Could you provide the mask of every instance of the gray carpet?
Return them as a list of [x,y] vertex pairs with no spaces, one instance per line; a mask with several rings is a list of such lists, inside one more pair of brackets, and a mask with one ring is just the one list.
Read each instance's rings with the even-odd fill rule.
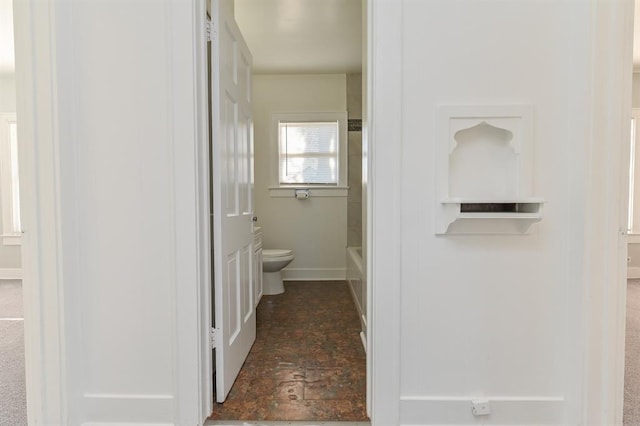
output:
[[20,281],[8,281],[0,280],[0,426],[26,426],[26,399],[24,349],[24,336],[23,321],[3,320],[7,318],[22,318],[22,287]]

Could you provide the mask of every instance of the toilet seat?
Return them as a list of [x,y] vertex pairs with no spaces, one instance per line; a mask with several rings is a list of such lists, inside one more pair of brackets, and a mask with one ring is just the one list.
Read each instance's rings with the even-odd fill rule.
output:
[[287,257],[292,255],[293,254],[292,250],[286,249],[263,249],[262,253],[263,257],[263,259],[266,258],[274,258]]

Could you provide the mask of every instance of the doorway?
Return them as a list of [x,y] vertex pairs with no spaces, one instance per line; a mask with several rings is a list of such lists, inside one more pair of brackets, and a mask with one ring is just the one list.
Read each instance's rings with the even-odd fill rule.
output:
[[[294,263],[288,273],[288,287],[294,285],[301,288],[310,285],[330,287],[334,285],[341,288],[342,294],[352,306],[355,314],[355,307],[350,293],[354,292],[354,298],[359,300],[360,310],[355,317],[354,322],[358,330],[354,334],[356,338],[356,342],[362,352],[367,339],[361,339],[361,327],[366,333],[366,319],[364,329],[359,317],[364,317],[362,311],[366,312],[367,300],[366,277],[356,292],[345,280],[346,276],[346,260],[347,254],[344,248],[349,238],[349,245],[366,246],[366,236],[354,238],[355,231],[347,239],[347,215],[351,226],[355,222],[360,222],[360,233],[362,233],[362,223],[367,223],[363,218],[362,206],[366,201],[359,187],[356,192],[357,201],[352,198],[346,199],[351,196],[344,184],[335,188],[323,188],[313,187],[312,191],[313,195],[323,193],[315,199],[312,195],[310,202],[303,202],[293,199],[284,199],[276,193],[284,188],[278,188],[274,191],[274,183],[268,175],[273,175],[273,169],[269,170],[270,162],[268,158],[273,145],[269,140],[267,127],[271,124],[270,116],[274,111],[285,112],[300,112],[295,101],[287,103],[293,97],[304,100],[306,103],[301,109],[308,111],[325,111],[329,109],[349,109],[349,131],[352,125],[362,122],[361,79],[354,79],[354,68],[339,69],[332,65],[306,64],[307,69],[294,73],[293,68],[285,69],[271,69],[257,60],[254,69],[260,69],[259,75],[254,77],[253,100],[255,104],[259,104],[254,109],[254,125],[256,145],[256,171],[255,178],[256,210],[258,218],[258,224],[265,227],[271,235],[267,237],[266,243],[271,247],[289,247],[296,242],[287,241],[285,232],[280,232],[283,226],[287,228],[294,228],[297,224],[302,226],[301,230],[292,229],[293,234],[300,235],[309,230],[315,230],[320,227],[313,223],[309,225],[308,218],[314,214],[321,216],[330,216],[332,211],[340,211],[345,215],[339,220],[333,219],[343,224],[343,234],[339,237],[344,239],[345,243],[338,243],[337,247],[342,247],[342,253],[337,267],[332,268],[325,265],[314,265],[310,268],[303,262],[309,251],[315,251],[311,256],[324,257],[335,257],[337,249],[323,249],[319,236],[312,236],[306,235],[302,238],[307,242],[300,246],[293,247],[299,261],[298,265]],[[359,145],[355,153],[349,153],[349,166],[352,170],[350,175],[362,176],[362,142],[354,143],[355,138],[362,137],[361,129],[353,130],[354,134],[349,133],[349,145]],[[289,9],[283,11],[283,7],[272,7],[265,5],[266,9],[280,10],[286,17],[285,21],[290,24],[306,12],[301,8],[292,7],[290,2],[286,2]],[[354,114],[347,102],[349,83],[357,81],[360,111]],[[307,222],[296,219],[294,214],[288,217],[285,224],[279,224],[269,217],[284,216],[288,213],[294,212],[296,209],[305,209]],[[332,104],[331,95],[326,94],[328,87],[332,94],[339,91],[330,88],[342,87],[341,100]],[[246,3],[247,10],[256,8],[257,4],[247,5],[251,2],[235,1],[236,14],[241,13],[242,3]],[[336,3],[351,4],[350,13],[355,7],[359,10],[361,6],[360,0]],[[357,29],[349,29],[360,35],[362,18],[361,12],[357,17]],[[327,212],[316,213],[322,209],[322,203],[329,204],[333,202],[334,206],[328,208]],[[315,106],[308,99],[315,99],[324,95],[325,99]],[[252,9],[252,13],[261,19],[265,19],[265,14]],[[351,211],[347,214],[347,204],[351,207],[358,208],[355,214]],[[282,100],[282,93],[289,93],[289,99]],[[234,386],[238,386],[243,374],[240,370],[240,375]],[[278,208],[282,208],[283,214],[273,214]],[[318,16],[317,10],[309,12],[311,16]],[[318,232],[325,234],[329,232],[325,227]],[[342,283],[329,282],[325,280],[333,281],[342,278]],[[336,203],[340,203],[344,207],[338,208],[334,207]],[[362,370],[365,377],[366,369],[363,361]],[[358,46],[358,56],[360,56],[362,48]],[[321,420],[340,420],[341,416],[331,419]],[[304,418],[297,419],[287,418],[285,420],[304,420]],[[276,107],[270,106],[269,102],[276,103]],[[294,289],[285,293],[295,294]],[[271,92],[266,96],[260,96],[266,92]],[[317,73],[309,74],[314,68]],[[255,28],[255,22],[248,27]],[[323,8],[336,8],[330,5]],[[266,49],[277,50],[272,46]],[[247,41],[251,49],[251,40]],[[315,50],[311,48],[306,49],[311,52]],[[260,307],[257,315],[260,319]],[[363,394],[362,401],[363,406],[365,398]],[[362,72],[360,67],[355,72]],[[362,179],[357,186],[362,186]],[[351,181],[348,186],[354,186]],[[307,3],[300,3],[306,7]],[[353,220],[354,216],[360,220]],[[260,345],[259,341],[253,345]],[[362,353],[362,360],[366,359]],[[278,27],[277,24],[269,27]],[[265,297],[262,304],[266,303]],[[277,302],[270,299],[271,303]],[[316,95],[312,94],[315,89]],[[359,415],[358,420],[363,418]],[[303,247],[309,245],[314,247]],[[298,395],[287,395],[295,397]]]

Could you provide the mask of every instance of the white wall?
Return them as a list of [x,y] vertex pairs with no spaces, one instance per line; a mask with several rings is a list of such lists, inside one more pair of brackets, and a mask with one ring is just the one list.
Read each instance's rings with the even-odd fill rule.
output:
[[[3,278],[3,269],[7,272],[6,277],[15,277],[15,271],[21,267],[21,250],[20,246],[5,246],[0,241],[0,278]],[[0,75],[0,113],[16,113],[16,86],[14,77],[7,75]],[[0,220],[0,235],[2,232],[2,224]],[[2,197],[0,197],[0,209],[2,204]]]
[[29,417],[34,424],[94,425],[120,424],[195,425],[207,409],[198,398],[198,391],[210,387],[198,370],[198,349],[207,346],[208,329],[201,328],[197,293],[201,290],[197,256],[209,256],[197,247],[201,235],[208,235],[208,229],[198,230],[197,142],[207,144],[198,126],[196,104],[202,105],[207,93],[196,90],[202,57],[204,38],[194,39],[195,20],[204,20],[203,2],[183,0],[153,4],[141,0],[119,3],[78,0],[61,4],[21,4],[17,7],[16,64],[19,88],[23,90],[19,99],[19,131],[24,129],[25,211],[25,327],[27,346]]
[[[572,17],[560,4],[550,15],[549,4],[523,0],[516,6],[491,1],[433,2],[404,1],[403,108],[403,194],[420,194],[402,198],[402,223],[422,225],[404,227],[402,236],[403,270],[401,333],[401,419],[403,424],[475,424],[468,400],[475,398],[512,398],[503,407],[495,408],[489,425],[500,420],[510,424],[555,424],[562,423],[567,374],[572,370],[566,317],[570,308],[565,296],[571,287],[567,261],[566,243],[572,225],[567,215],[570,177],[568,141],[572,138],[569,124],[576,121],[570,70],[574,67],[567,41],[571,35],[565,22]],[[534,193],[547,201],[543,220],[526,236],[434,236],[434,215],[437,205],[432,167],[437,145],[447,142],[437,139],[434,119],[438,104],[499,104],[531,104],[535,110]]]
[[346,75],[253,75],[255,162],[255,209],[259,224],[263,229],[263,247],[268,248],[288,248],[294,251],[295,259],[283,272],[284,279],[345,279],[347,231],[347,197],[314,197],[301,201],[291,198],[271,197],[267,188],[271,185],[271,166],[274,153],[271,149],[272,137],[272,114],[282,112],[319,112],[346,111]]
[[[394,68],[388,65],[400,54],[399,74],[390,74],[399,81],[400,105],[390,104],[401,111],[394,121],[377,112],[373,117],[399,126],[385,141],[376,133],[372,156],[384,152],[391,169],[397,167],[399,196],[386,189],[387,182],[375,179],[374,202],[386,193],[388,204],[401,203],[393,225],[378,223],[372,237],[387,225],[402,233],[396,247],[390,238],[386,248],[376,245],[376,250],[399,250],[399,350],[399,423],[408,425],[480,424],[471,412],[471,399],[489,398],[494,411],[482,424],[581,424],[579,411],[582,351],[581,301],[588,281],[580,273],[585,264],[580,237],[585,231],[586,200],[580,187],[587,177],[585,170],[599,167],[599,159],[578,154],[588,152],[590,101],[584,97],[591,83],[584,71],[590,67],[592,51],[589,42],[589,2],[491,1],[429,1],[405,0],[397,26],[402,31],[376,43],[383,56],[377,56],[374,79]],[[435,213],[440,201],[436,196],[434,165],[438,145],[448,142],[437,137],[435,116],[439,105],[525,104],[534,107],[533,193],[545,199],[544,219],[532,228],[530,235],[436,236],[434,231]],[[387,269],[375,264],[374,298],[385,297],[373,308],[385,308],[394,313],[393,298],[387,296],[377,271]],[[376,109],[384,110],[379,104],[389,101],[384,90],[374,91]],[[402,53],[394,52],[390,38],[402,41]],[[397,147],[387,157],[387,143]],[[374,169],[374,178],[385,173]],[[373,217],[380,213],[374,203]],[[620,147],[610,147],[615,156]]]
[[[368,215],[372,220],[371,249],[374,382],[374,426],[443,424],[614,424],[609,360],[622,353],[605,334],[624,334],[612,322],[618,294],[614,271],[619,231],[615,218],[620,199],[616,143],[628,112],[618,98],[625,75],[614,75],[620,39],[597,26],[607,21],[615,29],[620,2],[452,0],[375,0],[370,3],[374,21],[370,116],[372,169]],[[38,263],[27,269],[48,302],[26,306],[43,317],[24,326],[48,325],[29,342],[44,342],[43,356],[51,357],[43,384],[59,402],[29,408],[46,414],[60,410],[62,419],[41,424],[197,424],[193,409],[196,388],[206,381],[180,368],[185,358],[194,361],[199,353],[189,337],[198,333],[197,258],[194,251],[196,188],[192,105],[197,89],[191,34],[195,32],[193,2],[182,0],[150,6],[143,0],[117,3],[82,1],[48,4],[19,2],[23,24],[16,28],[33,36],[38,67],[23,70],[33,74],[33,108],[42,114],[31,117],[36,156],[28,155],[35,178],[28,192],[29,208],[27,242]],[[434,113],[440,103],[503,103],[530,103],[535,109],[534,191],[546,200],[544,219],[526,236],[435,237],[434,232]],[[494,411],[484,422],[470,415],[470,398],[489,396]],[[149,21],[155,24],[153,32],[142,30]],[[63,346],[57,351],[45,350],[58,342]],[[55,80],[55,91],[43,90]]]

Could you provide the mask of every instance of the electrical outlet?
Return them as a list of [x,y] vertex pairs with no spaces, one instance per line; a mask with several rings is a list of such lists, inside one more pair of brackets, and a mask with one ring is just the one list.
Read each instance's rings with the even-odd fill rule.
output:
[[487,400],[473,400],[472,403],[472,412],[474,416],[485,416],[490,414],[491,413],[489,401]]

